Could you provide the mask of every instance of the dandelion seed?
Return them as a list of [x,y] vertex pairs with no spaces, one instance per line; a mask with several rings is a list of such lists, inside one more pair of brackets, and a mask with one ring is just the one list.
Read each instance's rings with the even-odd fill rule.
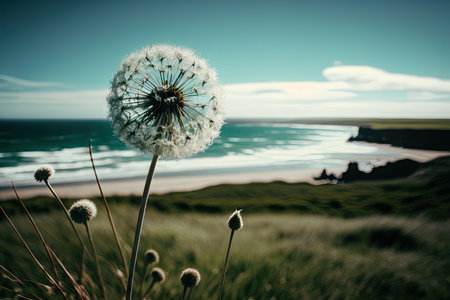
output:
[[180,277],[181,282],[184,287],[182,298],[182,300],[184,300],[186,296],[186,293],[189,287],[189,292],[187,298],[189,300],[193,287],[197,285],[200,281],[201,278],[199,273],[198,270],[191,268],[186,268],[182,273]]
[[[132,54],[124,60],[119,70],[114,77],[110,93],[108,97],[109,111],[109,118],[113,125],[115,132],[126,145],[136,148],[143,152],[150,152],[163,158],[179,158],[188,157],[206,149],[219,134],[220,129],[223,124],[221,88],[218,82],[215,71],[209,67],[205,60],[197,56],[193,51],[184,48],[166,45],[153,45]],[[199,106],[206,109],[199,110]]]
[[243,221],[241,216],[240,213],[243,210],[236,210],[230,217],[228,221],[228,225],[230,229],[234,230],[238,230],[242,228],[243,226]]
[[55,171],[52,167],[48,166],[42,166],[36,170],[34,174],[34,177],[37,182],[47,181],[55,172]]
[[57,201],[64,213],[71,226],[77,237],[80,243],[81,249],[80,269],[79,278],[80,282],[84,281],[83,280],[84,270],[84,258],[85,246],[83,241],[70,216],[69,212],[64,204],[53,188],[48,179],[53,175],[55,171],[52,167],[48,166],[42,166],[35,171],[34,176],[36,181],[40,182],[44,181],[44,182],[54,197]]
[[165,274],[163,270],[160,268],[157,267],[153,268],[151,272],[151,276],[155,282],[164,282],[165,280]]
[[153,288],[156,283],[161,283],[165,281],[165,274],[163,270],[160,268],[156,267],[152,269],[151,273],[152,281],[151,283],[142,297],[139,298],[147,299],[147,298],[150,294]]
[[151,264],[157,264],[159,261],[159,255],[157,251],[152,249],[150,249],[145,252],[145,259],[144,270],[143,274],[144,274],[141,279],[140,287],[139,289],[141,295],[142,293],[144,283],[150,270]]
[[221,300],[223,292],[224,285],[228,262],[231,246],[234,234],[234,232],[242,228],[243,226],[243,221],[241,216],[240,213],[242,210],[235,210],[231,215],[228,221],[228,225],[231,230],[231,232],[228,246],[224,265],[220,282],[218,298],[218,300]]
[[146,262],[147,264],[151,264],[155,263],[155,264],[159,262],[159,255],[157,251],[152,249],[150,249],[145,252],[145,256]]
[[89,221],[94,217],[95,217],[97,213],[97,209],[94,203],[90,200],[86,199],[81,199],[83,200],[79,200],[73,204],[69,210],[70,215],[72,220],[76,223],[81,224],[85,224]]
[[179,47],[162,44],[146,47],[137,52],[133,53],[123,61],[118,71],[111,82],[111,89],[107,98],[108,104],[108,118],[111,122],[115,133],[122,142],[145,153],[153,153],[153,158],[145,184],[138,217],[130,264],[127,288],[126,299],[131,300],[139,244],[151,182],[158,158],[182,158],[191,156],[206,149],[218,135],[223,124],[222,101],[221,88],[214,70],[191,50]]
[[85,227],[86,231],[91,247],[93,254],[94,261],[96,268],[97,274],[100,284],[103,299],[107,299],[106,291],[98,259],[94,242],[89,225],[89,221],[97,215],[97,209],[95,204],[91,200],[87,199],[82,199],[77,201],[73,204],[69,210],[70,216],[74,223],[83,224]]
[[191,268],[186,268],[182,273],[180,277],[180,280],[183,286],[192,287],[197,286],[201,279],[200,274],[198,271],[198,270]]

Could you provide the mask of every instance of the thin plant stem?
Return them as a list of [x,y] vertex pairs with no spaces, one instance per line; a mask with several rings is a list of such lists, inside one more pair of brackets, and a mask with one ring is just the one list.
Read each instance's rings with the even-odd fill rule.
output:
[[43,246],[46,251],[48,258],[57,282],[59,282],[60,281],[56,268],[55,264],[49,250],[49,246],[48,245],[45,241],[38,227],[30,213],[22,200],[19,196],[15,187],[14,183],[11,181],[12,186],[17,200],[18,200],[22,207],[25,211],[37,234]]
[[186,292],[188,287],[185,285],[183,291],[183,293],[181,299],[182,300],[186,299],[185,298]]
[[123,249],[120,242],[119,238],[113,219],[108,203],[104,194],[97,174],[96,169],[94,162],[92,148],[92,142],[93,141],[89,140],[89,150],[90,158],[93,169],[98,187],[105,206],[110,224],[119,250],[123,265],[127,278],[128,276],[128,268],[125,257]]
[[98,279],[99,279],[102,293],[103,299],[107,300],[106,290],[104,285],[103,278],[101,272],[97,255],[95,246],[93,240],[91,232],[87,221],[84,225],[85,225],[86,230],[90,243],[93,253],[94,260],[96,268]]
[[149,296],[151,291],[155,284],[155,280],[153,279],[150,285],[144,294],[142,298],[144,298],[144,299]]
[[154,155],[150,166],[145,185],[141,202],[139,213],[134,240],[130,265],[129,270],[128,282],[127,287],[126,300],[131,300],[132,295],[133,283],[138,251],[140,240],[143,224],[146,209],[150,190],[150,187],[153,176],[158,158],[158,155]]
[[233,237],[235,230],[231,230],[231,232],[228,247],[225,260],[224,266],[221,278],[220,286],[219,291],[218,300],[220,300],[222,296],[224,284],[227,267],[229,256],[231,245]]
[[92,298],[92,300],[97,300],[96,290],[96,286],[91,277],[92,276],[87,275],[86,277],[85,275],[86,287],[89,286],[91,292],[90,294]]
[[81,263],[79,279],[81,284],[83,282],[84,270],[84,254],[86,250],[85,244],[84,243],[79,233],[70,217],[69,213],[67,209],[64,204],[51,185],[48,180],[44,180],[45,183],[53,195],[54,197],[58,202],[65,214],[68,220],[80,243],[81,249]]
[[17,294],[17,292],[9,289],[5,287],[1,286],[0,287],[0,288],[9,292],[14,292],[16,293],[15,298],[16,297],[15,299],[34,300],[32,299],[27,297],[19,294]]
[[150,269],[151,264],[146,263],[144,267],[144,273],[141,279],[139,290],[140,299],[141,298],[142,298],[143,287],[145,280],[146,276],[147,276]]
[[65,275],[66,275],[73,287],[76,292],[77,292],[79,299],[84,300],[89,300],[89,296],[87,295],[85,290],[84,290],[82,285],[78,285],[76,281],[66,268],[62,262],[54,252],[51,248],[49,248],[56,261],[62,270]]
[[187,297],[187,300],[189,300],[191,296],[192,291],[194,287],[191,287],[189,290]]
[[53,278],[46,270],[36,257],[20,233],[12,222],[11,220],[1,205],[0,209],[10,225],[12,227],[16,234],[24,245],[30,255],[35,262],[38,266],[43,272],[48,281],[59,291],[64,298],[64,299],[68,299],[67,296],[56,281]]
[[[13,282],[17,282],[24,290],[30,294],[37,300],[42,300],[42,298],[41,298],[35,294],[30,290],[28,288],[21,280],[10,271],[0,264],[0,268],[6,273],[8,273],[4,275],[8,277],[7,278]],[[12,279],[10,278],[11,276],[12,278]]]

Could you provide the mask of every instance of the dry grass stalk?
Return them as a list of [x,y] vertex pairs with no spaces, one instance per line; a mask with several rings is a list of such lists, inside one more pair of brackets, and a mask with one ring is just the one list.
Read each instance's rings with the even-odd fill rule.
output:
[[128,276],[128,272],[129,272],[124,253],[123,249],[120,242],[119,238],[111,212],[106,198],[104,194],[97,174],[95,165],[94,163],[92,147],[92,142],[93,141],[89,140],[89,151],[91,163],[99,190],[104,203],[109,221],[119,250],[123,265],[127,278]]

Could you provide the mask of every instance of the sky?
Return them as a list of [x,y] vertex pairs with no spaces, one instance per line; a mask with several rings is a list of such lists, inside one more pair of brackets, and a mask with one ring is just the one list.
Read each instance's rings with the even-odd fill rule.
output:
[[2,0],[0,4],[0,118],[105,118],[107,113],[106,98],[111,80],[124,57],[148,45],[166,43],[194,49],[215,68],[226,93],[225,110],[227,118],[382,117],[397,118],[450,118],[450,0],[389,0],[367,1],[363,0],[257,1],[215,1],[211,0],[175,1],[47,1]]

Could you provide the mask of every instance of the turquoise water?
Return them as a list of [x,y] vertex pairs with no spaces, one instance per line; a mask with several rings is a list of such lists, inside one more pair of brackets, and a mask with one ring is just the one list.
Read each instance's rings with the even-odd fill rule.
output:
[[[100,178],[104,180],[109,179],[142,177],[146,175],[151,156],[126,147],[113,135],[110,125],[106,120],[1,120],[0,125],[0,187],[8,187],[12,178],[17,185],[34,185],[33,174],[40,165],[50,165],[57,170],[51,182],[60,183],[90,181],[94,179],[88,152],[88,141],[92,138],[94,147],[94,157]],[[346,165],[349,160],[376,153],[375,147],[347,143],[348,138],[357,133],[357,127],[347,126],[304,125],[299,124],[242,122],[225,124],[220,136],[209,149],[189,159],[177,160],[163,160],[158,163],[157,176],[167,176],[182,174],[217,173],[296,168],[321,168]]]

